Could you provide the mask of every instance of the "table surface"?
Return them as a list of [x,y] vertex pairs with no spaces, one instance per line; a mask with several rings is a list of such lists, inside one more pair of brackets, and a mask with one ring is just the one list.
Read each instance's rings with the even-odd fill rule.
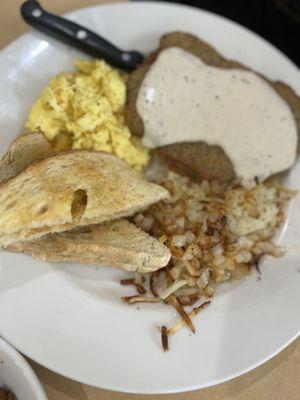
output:
[[[63,377],[45,368],[30,360],[29,361],[43,385],[50,400],[98,400],[102,399],[109,400],[146,399],[150,400],[159,399],[164,400],[172,398],[176,400],[200,400],[204,399],[215,400],[251,400],[255,399],[274,400],[299,400],[300,396],[300,341],[299,339],[291,345],[273,359],[256,369],[240,377],[213,387],[183,394],[153,396],[133,395],[96,389],[79,383]],[[23,0],[1,0],[0,5],[0,49],[6,45],[28,29],[19,16],[19,7]],[[100,0],[43,0],[41,4],[56,13],[61,13],[85,6],[99,4],[105,2]]]

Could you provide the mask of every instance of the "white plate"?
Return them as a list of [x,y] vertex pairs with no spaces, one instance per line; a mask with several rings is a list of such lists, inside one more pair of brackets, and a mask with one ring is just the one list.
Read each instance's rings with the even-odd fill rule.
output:
[[[175,316],[167,307],[154,305],[136,307],[122,304],[119,297],[128,293],[128,289],[119,287],[119,280],[124,274],[114,270],[66,264],[58,265],[36,261],[27,256],[1,252],[0,257],[0,308],[1,322],[0,333],[17,348],[36,361],[57,372],[79,381],[99,387],[127,392],[150,393],[163,393],[203,388],[235,377],[257,366],[272,357],[296,338],[299,332],[300,272],[299,254],[300,232],[300,200],[297,196],[290,209],[290,221],[281,240],[288,249],[287,255],[280,259],[266,259],[262,268],[262,278],[259,282],[256,275],[234,287],[230,287],[215,297],[212,305],[196,319],[197,334],[191,337],[185,328],[171,339],[171,351],[165,355],[161,350],[159,334],[156,327],[162,323],[169,323]],[[242,27],[209,13],[181,6],[152,3],[134,3],[94,7],[76,11],[69,16],[103,35],[125,49],[136,49],[147,52],[156,47],[160,36],[167,31],[179,30],[192,32],[212,44],[224,55],[243,62],[272,79],[281,79],[292,86],[300,94],[300,74],[298,69],[282,54],[268,43]],[[21,131],[30,106],[51,75],[72,68],[72,60],[80,54],[34,31],[23,36],[0,54],[0,107],[1,153],[9,143]],[[291,187],[300,188],[300,166],[299,161],[287,179]]]
[[19,400],[48,400],[43,389],[35,374],[25,359],[13,348],[0,337],[0,387],[4,387],[12,391]]

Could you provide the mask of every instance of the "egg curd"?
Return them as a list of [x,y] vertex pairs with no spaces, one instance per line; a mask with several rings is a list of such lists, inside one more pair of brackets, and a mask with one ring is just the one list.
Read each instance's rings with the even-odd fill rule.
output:
[[69,148],[76,148],[93,149],[110,153],[126,161],[135,168],[141,170],[148,162],[149,157],[147,149],[141,146],[137,139],[132,137],[124,119],[124,108],[126,97],[125,77],[102,60],[77,60],[75,64],[77,68],[77,72],[62,73],[52,78],[50,84],[43,90],[38,99],[32,107],[25,127],[30,131],[41,131],[54,145],[57,151]]

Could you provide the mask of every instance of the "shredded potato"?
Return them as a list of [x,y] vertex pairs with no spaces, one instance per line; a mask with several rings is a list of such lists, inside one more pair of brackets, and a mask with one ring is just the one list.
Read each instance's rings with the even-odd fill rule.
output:
[[276,181],[258,184],[250,189],[239,186],[226,186],[204,181],[199,185],[186,178],[169,171],[165,175],[161,174],[158,180],[152,179],[170,191],[171,198],[157,203],[144,212],[136,215],[133,220],[137,225],[159,239],[163,243],[168,246],[171,252],[171,260],[166,267],[151,274],[148,280],[152,297],[132,296],[122,299],[128,303],[143,302],[163,302],[174,307],[180,316],[180,321],[168,328],[164,326],[161,328],[163,351],[169,350],[168,337],[184,326],[195,332],[192,318],[209,305],[210,301],[206,301],[190,310],[184,307],[190,307],[202,299],[212,298],[217,284],[234,279],[240,279],[248,275],[253,265],[257,270],[260,258],[266,254],[276,257],[281,257],[285,250],[271,241],[277,229],[285,219],[285,206],[296,193],[283,187]]

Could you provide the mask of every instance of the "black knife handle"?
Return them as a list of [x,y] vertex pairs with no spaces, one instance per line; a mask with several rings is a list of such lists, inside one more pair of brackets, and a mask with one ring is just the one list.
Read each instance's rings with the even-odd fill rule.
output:
[[71,21],[47,12],[40,6],[39,2],[32,0],[24,2],[21,8],[21,12],[22,16],[26,22],[37,29],[57,38],[62,41],[83,51],[95,57],[102,58],[112,65],[125,70],[132,70],[136,68],[139,63],[143,60],[142,54],[134,51],[122,51],[108,41],[86,28],[81,26],[78,24]]

